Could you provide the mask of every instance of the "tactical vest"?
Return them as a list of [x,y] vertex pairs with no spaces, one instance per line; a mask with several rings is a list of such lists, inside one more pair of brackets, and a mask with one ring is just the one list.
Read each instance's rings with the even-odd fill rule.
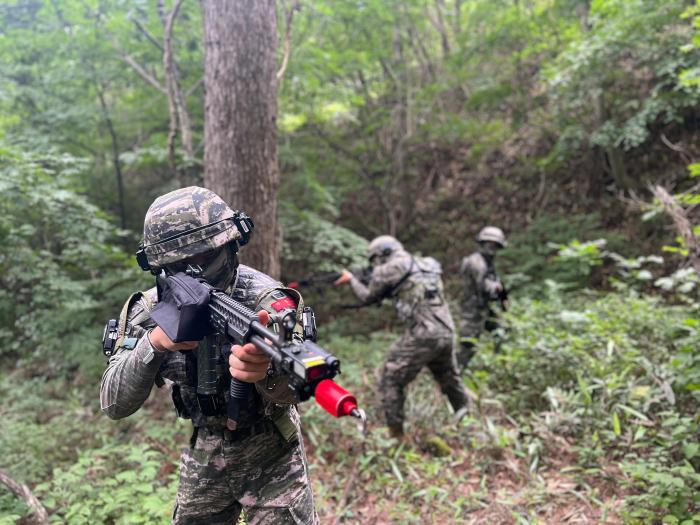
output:
[[[221,335],[209,335],[199,345],[212,345],[218,358],[216,367],[218,379],[214,391],[205,394],[198,391],[197,362],[197,351],[171,352],[167,354],[155,379],[156,384],[160,389],[165,383],[164,379],[171,381],[171,396],[178,417],[192,420],[195,427],[225,425],[230,382],[230,374],[228,370],[228,360],[231,345]],[[117,326],[116,348],[133,349],[137,343],[155,324],[150,318],[150,312],[156,304],[155,289],[144,292],[136,292],[129,297],[120,314]],[[274,323],[291,309],[303,309],[303,300],[297,291],[271,287],[260,292],[260,299],[266,304],[254,304],[255,309],[261,306],[271,312],[270,318]],[[241,407],[240,427],[249,426],[263,417],[271,418],[277,425],[282,416],[287,418],[288,406],[264,402],[256,388],[247,403]],[[128,319],[129,311],[138,301],[143,309],[131,319]],[[295,296],[294,300],[289,299],[287,293]],[[299,332],[302,327],[296,326],[294,332]]]
[[436,334],[447,331],[452,332],[454,327],[445,296],[442,278],[442,269],[440,263],[431,257],[412,257],[409,270],[395,290],[394,295],[397,299],[396,307],[399,318],[408,324],[413,332]]

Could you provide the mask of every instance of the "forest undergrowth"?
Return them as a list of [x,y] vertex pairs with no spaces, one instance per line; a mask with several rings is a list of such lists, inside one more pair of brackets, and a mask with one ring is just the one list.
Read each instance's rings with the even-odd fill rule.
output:
[[[465,379],[473,398],[471,414],[456,426],[450,408],[426,371],[409,388],[407,407],[407,440],[402,444],[388,437],[377,402],[377,378],[386,348],[397,334],[383,331],[353,337],[329,335],[338,331],[332,324],[321,328],[320,341],[343,359],[343,372],[338,382],[357,394],[369,417],[367,432],[362,436],[351,420],[335,420],[312,403],[302,405],[304,434],[318,512],[322,523],[444,523],[535,524],[574,523],[684,524],[700,523],[700,439],[698,433],[698,401],[700,397],[700,358],[694,352],[700,340],[700,322],[692,305],[668,305],[663,299],[626,288],[606,293],[588,291],[568,292],[551,281],[541,299],[516,299],[506,318],[506,329],[497,353],[495,337],[485,337]],[[166,392],[156,390],[142,410],[126,420],[112,422],[99,412],[99,366],[84,367],[92,372],[64,375],[47,381],[31,374],[43,365],[29,361],[12,374],[4,374],[0,381],[3,468],[32,487],[56,523],[168,523],[175,495],[179,454],[190,434],[189,422],[176,421]],[[29,523],[27,508],[5,490],[0,493],[0,524]]]

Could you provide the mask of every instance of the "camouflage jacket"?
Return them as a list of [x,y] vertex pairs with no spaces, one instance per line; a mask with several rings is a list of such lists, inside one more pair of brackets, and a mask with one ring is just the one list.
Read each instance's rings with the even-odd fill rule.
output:
[[[119,336],[114,353],[110,358],[101,383],[101,408],[111,419],[119,419],[130,415],[139,409],[147,398],[155,382],[160,382],[161,378],[172,382],[173,400],[179,413],[184,410],[184,417],[191,417],[196,427],[214,423],[223,424],[225,417],[218,418],[206,417],[201,411],[184,352],[159,352],[153,349],[146,334],[155,326],[149,314],[157,302],[156,288],[152,288],[142,294],[135,294],[126,304],[119,320]],[[300,310],[304,306],[298,292],[282,287],[280,283],[265,274],[240,264],[236,281],[229,290],[229,295],[252,310],[266,309],[274,323],[288,312],[291,304],[290,297]],[[280,405],[295,403],[297,399],[288,387],[286,377],[272,377],[256,383],[256,395],[252,396],[248,406],[242,408],[240,425],[245,426],[248,421],[284,410]],[[229,367],[222,359],[221,373],[222,377],[220,393],[223,404],[228,400]],[[226,343],[218,336],[208,336],[201,344],[214,344],[222,351]]]
[[441,275],[442,271],[440,263],[432,258],[415,257],[405,251],[401,250],[392,255],[386,263],[376,266],[373,270],[370,282],[367,287],[354,275],[350,281],[353,291],[362,302],[369,303],[381,298],[395,298],[395,306],[399,319],[406,324],[410,335],[419,338],[452,337],[454,330],[454,324],[445,297]]
[[503,287],[501,282],[496,273],[495,267],[492,258],[487,258],[479,252],[475,252],[468,256],[463,258],[460,269],[464,284],[461,296],[461,305],[463,309],[478,310],[483,310],[488,308],[488,302],[497,299],[499,292]]

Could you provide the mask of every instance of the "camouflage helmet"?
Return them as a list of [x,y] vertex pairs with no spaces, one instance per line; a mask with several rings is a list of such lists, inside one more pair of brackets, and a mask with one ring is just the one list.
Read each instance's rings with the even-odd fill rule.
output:
[[[137,256],[147,260],[139,260],[140,266],[153,270],[220,247],[232,241],[237,241],[244,245],[252,227],[252,222],[245,215],[234,211],[215,193],[202,187],[191,186],[173,191],[157,198],[148,209],[144,223],[143,248]],[[248,220],[241,222],[241,216]]]
[[476,238],[477,242],[481,243],[484,242],[493,242],[501,246],[501,248],[505,248],[507,246],[507,242],[505,236],[503,232],[500,228],[492,226],[485,226],[479,233]]
[[377,257],[386,257],[398,251],[403,250],[402,244],[394,237],[387,235],[384,235],[377,237],[371,241],[368,247],[368,257],[370,261]]

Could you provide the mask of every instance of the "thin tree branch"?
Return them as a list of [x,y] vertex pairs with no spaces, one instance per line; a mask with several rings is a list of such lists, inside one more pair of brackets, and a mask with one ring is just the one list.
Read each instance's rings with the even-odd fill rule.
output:
[[278,90],[287,67],[291,52],[291,31],[294,12],[300,10],[301,6],[299,0],[294,0],[289,10],[286,15],[286,24],[284,46],[284,53],[282,63],[276,75],[276,78],[278,82]]
[[109,32],[105,31],[112,45],[124,62],[125,62],[130,66],[149,84],[163,94],[168,95],[167,89],[156,79],[150,74],[117,44],[116,40]]
[[107,105],[105,100],[103,87],[96,79],[95,84],[98,97],[102,111],[103,117],[110,136],[112,149],[112,161],[115,172],[116,182],[117,180],[118,200],[121,228],[126,229],[126,220],[124,200],[123,179],[119,155],[119,148],[116,133],[111,118],[109,114]]
[[198,81],[193,84],[186,92],[185,94],[185,98],[188,98],[194,94],[201,85],[203,85],[204,81],[204,76],[201,76]]
[[692,159],[685,149],[682,147],[672,143],[665,135],[664,133],[661,133],[660,136],[661,141],[670,149],[680,154],[683,158],[686,163],[690,163]]
[[163,20],[162,6],[162,2],[158,2],[159,10],[164,26],[163,66],[165,71],[167,92],[168,105],[170,117],[169,131],[167,140],[168,160],[171,171],[174,177],[178,178],[175,155],[175,141],[177,136],[179,119],[179,111],[176,90],[176,82],[172,50],[172,32],[175,18],[180,8],[182,1],[178,0],[170,13]]
[[431,16],[428,17],[441,35],[441,43],[444,57],[447,57],[450,53],[451,49],[448,37],[447,28],[443,18],[444,0],[435,0],[435,8],[437,16],[437,20],[433,21]]
[[454,5],[454,9],[453,30],[455,35],[459,35],[461,31],[461,4],[462,4],[461,0],[456,0]]
[[28,486],[13,479],[4,471],[0,469],[0,482],[9,488],[10,491],[16,496],[20,498],[34,511],[33,522],[38,525],[49,525],[49,517],[47,511],[35,495],[31,491]]
[[683,239],[688,251],[688,259],[695,270],[700,276],[700,246],[697,239],[694,234],[692,225],[685,211],[667,190],[659,185],[651,187],[652,193],[662,204],[666,212],[672,218],[677,229]]
[[163,53],[164,51],[163,47],[159,41],[155,39],[155,38],[143,25],[140,21],[135,18],[130,18],[139,31],[159,50]]
[[164,1],[162,0],[158,0],[156,3],[156,9],[159,17],[164,27],[166,25],[167,21],[167,16],[165,8]]
[[170,123],[168,138],[168,156],[170,168],[180,184],[185,185],[183,178],[177,169],[175,158],[175,142],[179,125],[182,143],[187,159],[193,158],[193,144],[190,118],[186,106],[186,102],[179,81],[179,74],[174,59],[172,44],[172,36],[174,24],[182,4],[183,0],[177,0],[171,12],[165,15],[162,2],[158,2],[158,10],[164,25],[163,67],[165,71]]

